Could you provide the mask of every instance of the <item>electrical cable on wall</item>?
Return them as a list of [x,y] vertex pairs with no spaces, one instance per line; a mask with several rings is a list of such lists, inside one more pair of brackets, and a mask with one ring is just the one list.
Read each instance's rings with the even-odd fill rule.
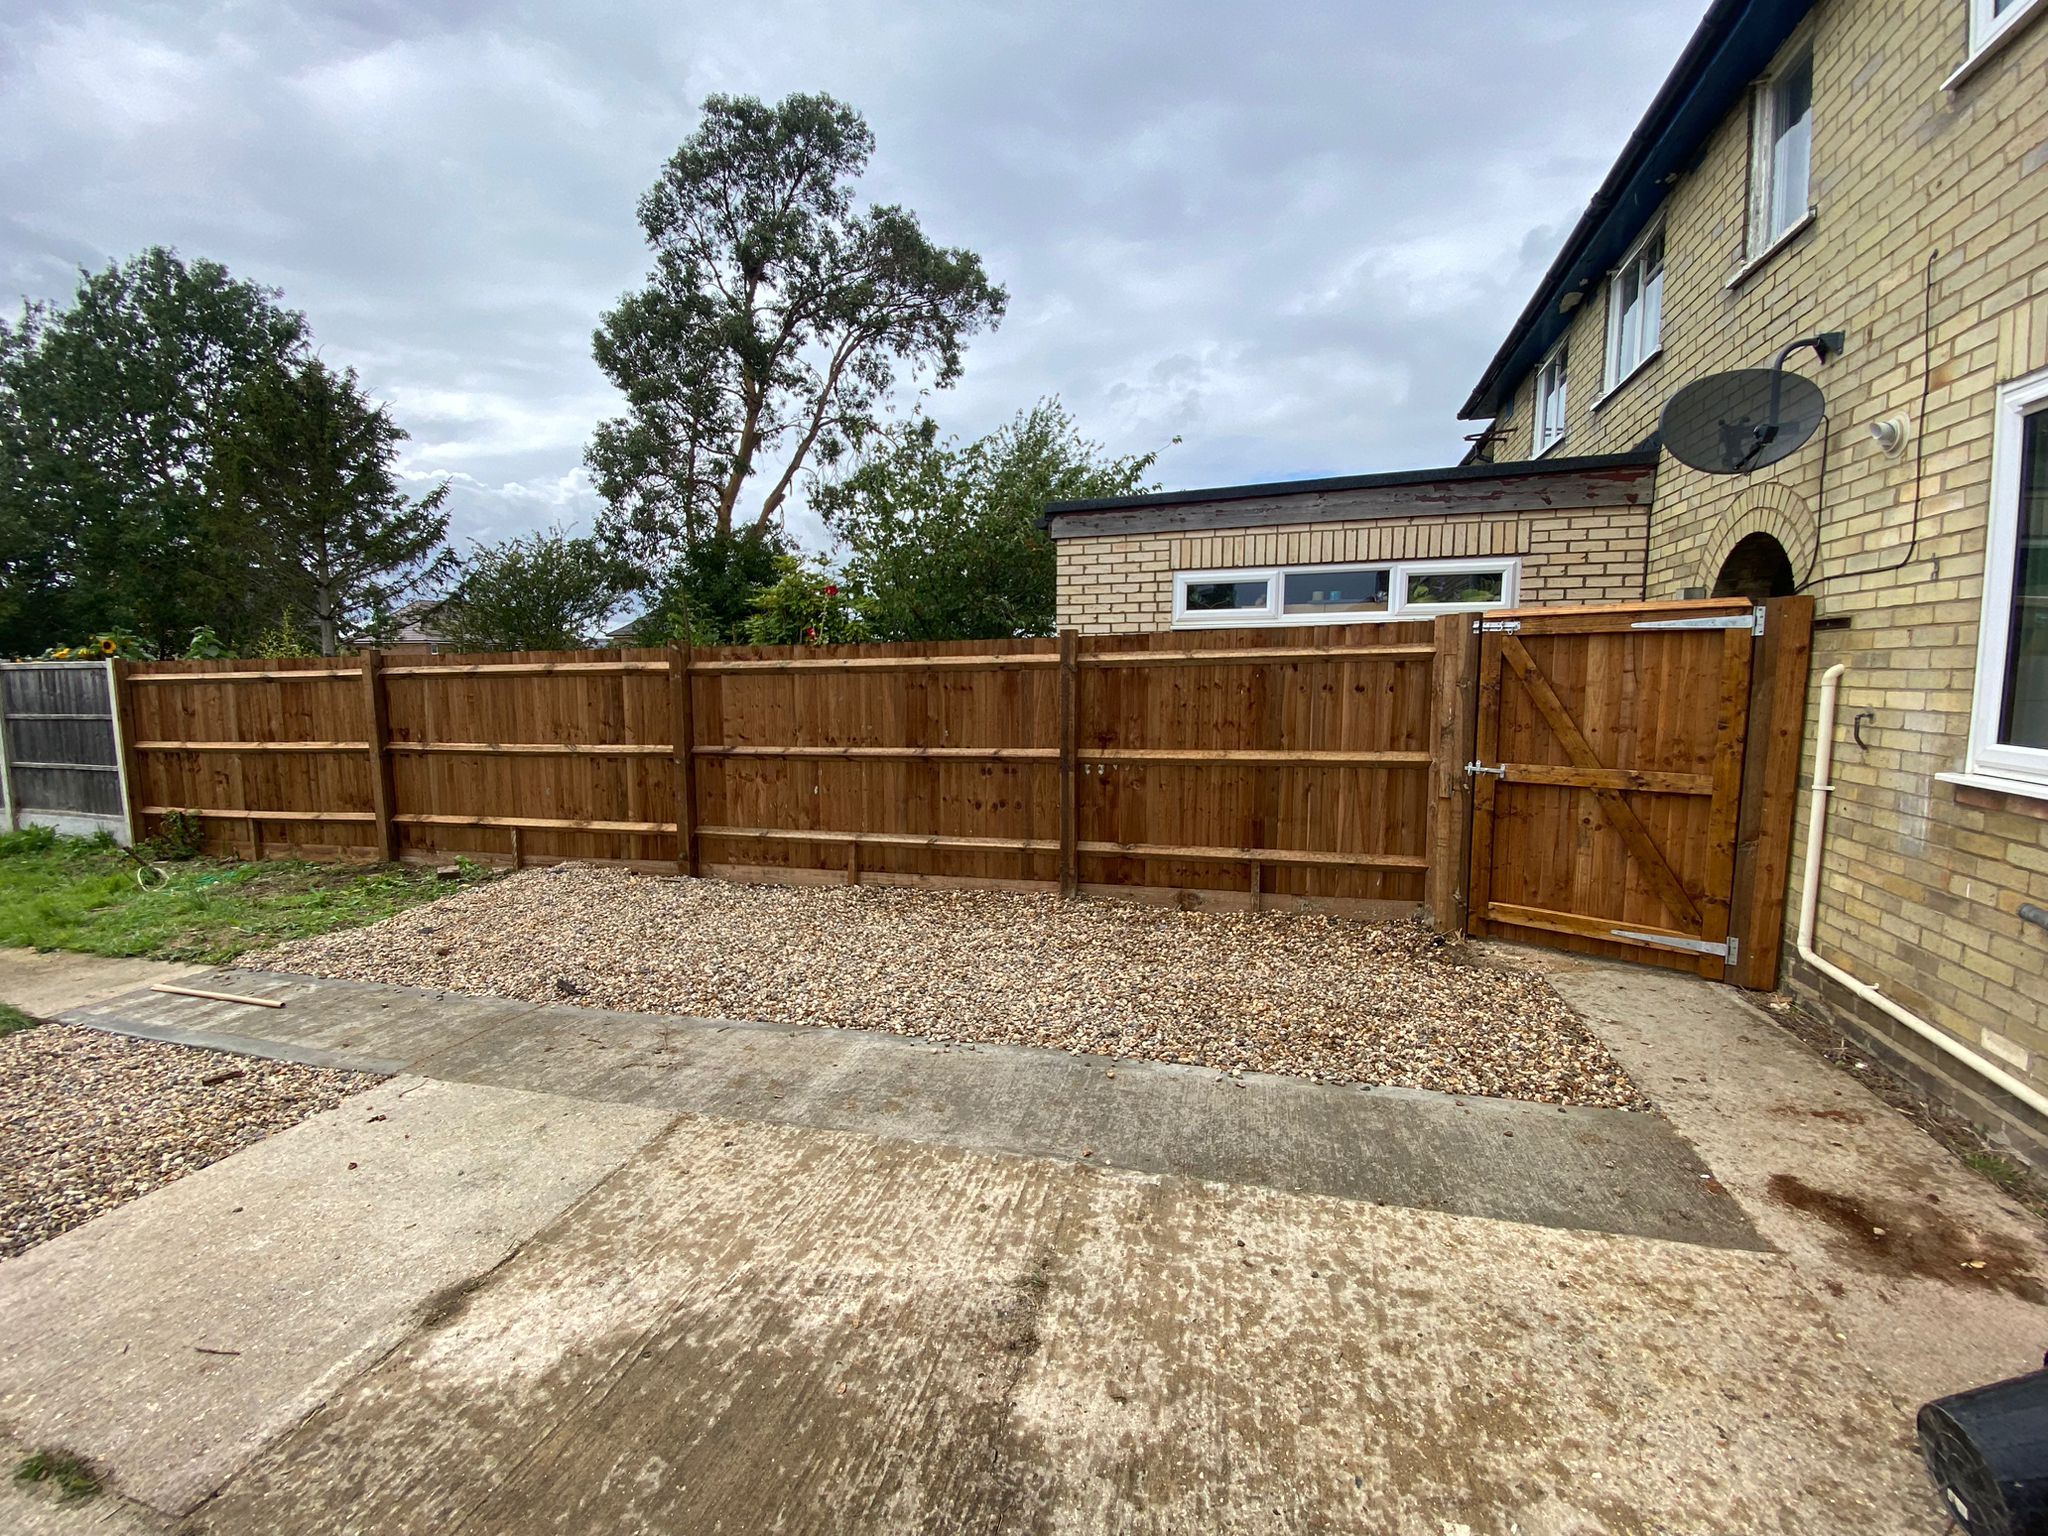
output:
[[[1914,484],[1907,546],[1899,559],[1891,563],[1813,577],[1796,590],[1803,591],[1840,577],[1890,573],[1902,569],[1915,559],[1920,528],[1924,473],[1925,428],[1927,405],[1931,391],[1932,305],[1935,283],[1935,268],[1940,252],[1934,249],[1927,259],[1923,299],[1922,356],[1922,385],[1915,422],[1914,443]],[[1822,482],[1824,488],[1826,468],[1826,443],[1823,439]],[[1816,507],[1816,521],[1820,517],[1822,508]]]

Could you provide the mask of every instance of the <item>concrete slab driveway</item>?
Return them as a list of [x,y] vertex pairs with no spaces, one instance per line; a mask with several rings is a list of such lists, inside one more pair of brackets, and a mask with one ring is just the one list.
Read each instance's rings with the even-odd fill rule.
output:
[[[107,1464],[137,1526],[210,1532],[1322,1531],[1520,1534],[1942,1529],[1910,1445],[1917,1400],[2032,1365],[2044,1330],[2039,1236],[1984,1185],[1726,991],[1588,965],[1555,976],[1669,1114],[1619,1129],[1579,1114],[1312,1088],[1312,1102],[1171,1068],[1121,1069],[1040,1052],[935,1055],[908,1042],[819,1034],[809,1076],[772,1033],[450,1001],[376,1028],[377,997],[304,992],[262,1024],[298,1051],[385,1053],[409,1074],[0,1267],[0,1429],[24,1445],[67,1441]],[[1780,1173],[1909,1201],[1958,1266],[1878,1271],[1832,1217],[1781,1199]],[[250,1021],[152,996],[81,1012],[107,1026],[220,1034]],[[1881,1318],[1894,1307],[1947,1340],[1907,1349]],[[1339,1145],[1399,1122],[1401,1155]],[[480,1050],[501,1029],[524,1049]],[[314,983],[243,976],[250,989]]]

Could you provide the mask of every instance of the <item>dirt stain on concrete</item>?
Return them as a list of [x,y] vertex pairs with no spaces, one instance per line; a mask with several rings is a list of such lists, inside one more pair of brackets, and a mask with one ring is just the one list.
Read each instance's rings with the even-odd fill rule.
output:
[[2048,1302],[2048,1290],[2032,1272],[2026,1254],[2007,1237],[1967,1231],[1937,1208],[1886,1199],[1860,1197],[1818,1188],[1789,1173],[1771,1175],[1767,1191],[1779,1204],[1821,1220],[1834,1231],[1833,1249],[1839,1257],[1864,1272],[1907,1278],[1925,1278],[1960,1287],[2001,1291],[2032,1303]]

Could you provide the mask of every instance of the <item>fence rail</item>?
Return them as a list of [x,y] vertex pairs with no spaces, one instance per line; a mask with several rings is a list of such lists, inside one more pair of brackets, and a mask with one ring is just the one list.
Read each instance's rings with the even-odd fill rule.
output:
[[1449,764],[1471,624],[1462,617],[1417,624],[1251,631],[804,649],[718,648],[388,659],[115,664],[137,837],[173,810],[198,815],[212,851],[325,858],[484,858],[525,864],[587,858],[734,877],[1019,886],[1354,907],[1452,905],[1460,878],[1439,854],[1460,813]]

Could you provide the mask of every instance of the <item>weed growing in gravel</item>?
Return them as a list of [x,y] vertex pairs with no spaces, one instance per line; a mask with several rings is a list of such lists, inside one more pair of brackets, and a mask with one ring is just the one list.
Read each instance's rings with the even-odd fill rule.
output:
[[278,860],[255,864],[200,859],[171,866],[167,885],[144,892],[133,878],[134,865],[107,841],[51,837],[45,828],[0,835],[0,946],[66,949],[118,957],[144,956],[206,964],[225,964],[247,949],[371,923],[493,877],[484,868],[464,862],[456,879],[438,878],[432,871],[401,866],[338,866]]
[[17,1483],[28,1485],[53,1484],[60,1502],[70,1503],[89,1499],[101,1492],[101,1483],[92,1466],[82,1458],[64,1451],[46,1448],[33,1453],[18,1464],[14,1476]]
[[0,1038],[5,1036],[35,1027],[38,1021],[13,1005],[0,1003]]

